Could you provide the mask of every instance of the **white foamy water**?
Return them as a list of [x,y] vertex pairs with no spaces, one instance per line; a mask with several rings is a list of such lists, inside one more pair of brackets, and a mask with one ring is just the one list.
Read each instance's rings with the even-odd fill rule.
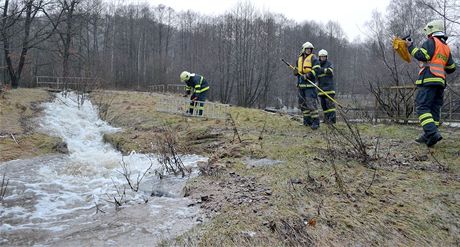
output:
[[[48,133],[61,137],[68,145],[69,155],[57,155],[40,157],[28,160],[11,161],[0,165],[0,174],[6,173],[10,181],[7,194],[0,206],[0,245],[10,246],[19,245],[58,245],[75,246],[88,245],[106,245],[112,241],[117,245],[124,243],[150,246],[156,241],[176,235],[188,229],[196,223],[198,209],[187,206],[191,203],[180,195],[187,178],[183,178],[171,176],[161,180],[154,174],[154,170],[160,168],[155,156],[133,153],[126,157],[103,141],[103,134],[119,130],[99,119],[96,108],[88,101],[79,107],[75,95],[71,93],[65,97],[59,94],[53,102],[43,104],[44,116],[39,120],[41,128]],[[131,171],[131,177],[135,182],[138,174],[142,174],[151,166],[153,166],[142,182],[138,192],[132,191],[121,173],[122,169],[120,165],[123,159]],[[198,161],[206,159],[198,155],[183,156],[182,160],[186,166],[194,167]],[[115,199],[121,202],[121,207],[115,207]],[[161,197],[151,197],[152,192],[156,195],[165,195]]]

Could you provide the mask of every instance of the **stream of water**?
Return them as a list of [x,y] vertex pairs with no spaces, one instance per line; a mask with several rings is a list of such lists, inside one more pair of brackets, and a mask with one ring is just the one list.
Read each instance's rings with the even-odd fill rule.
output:
[[[0,245],[9,246],[133,246],[151,246],[161,240],[173,237],[193,227],[197,222],[200,213],[196,207],[188,207],[192,202],[180,195],[187,178],[169,176],[160,180],[153,171],[160,168],[155,156],[135,153],[125,156],[103,141],[103,134],[122,130],[110,126],[99,118],[96,107],[88,101],[79,106],[76,94],[71,93],[66,96],[58,93],[54,101],[43,104],[43,115],[38,121],[41,129],[47,133],[61,137],[68,146],[69,154],[37,157],[29,160],[17,160],[0,164],[0,175],[5,173],[9,181],[7,194],[0,206]],[[151,170],[142,181],[138,193],[131,190],[121,172],[121,165],[122,160],[127,164],[134,180],[151,166]],[[207,159],[194,155],[181,156],[185,166],[195,167],[197,162]],[[122,205],[117,208],[115,200],[120,201]]]

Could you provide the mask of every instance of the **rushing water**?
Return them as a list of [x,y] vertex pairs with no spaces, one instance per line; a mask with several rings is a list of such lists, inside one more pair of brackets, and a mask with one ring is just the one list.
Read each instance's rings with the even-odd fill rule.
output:
[[[45,246],[49,245],[70,246],[114,246],[139,245],[152,246],[158,241],[180,234],[194,225],[198,216],[198,208],[188,206],[190,201],[180,195],[186,179],[171,176],[161,180],[154,175],[154,170],[160,168],[154,156],[132,153],[126,157],[103,141],[103,134],[120,130],[110,126],[99,118],[95,107],[88,101],[79,106],[74,94],[63,95],[58,94],[55,101],[43,104],[44,115],[39,121],[41,128],[48,133],[59,136],[68,144],[69,155],[44,156],[28,160],[17,160],[0,164],[0,174],[6,173],[9,180],[8,192],[0,207],[0,244],[5,246],[26,245]],[[138,193],[131,190],[121,172],[122,159],[130,169],[132,178],[135,182],[138,174],[142,174],[151,166],[150,170],[142,181]],[[193,155],[181,157],[184,165],[192,167],[205,158]],[[115,200],[120,201],[121,207],[116,206]]]

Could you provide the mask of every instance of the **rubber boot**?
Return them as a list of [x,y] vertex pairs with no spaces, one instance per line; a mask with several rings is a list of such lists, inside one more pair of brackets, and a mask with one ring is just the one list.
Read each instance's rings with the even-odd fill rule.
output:
[[415,138],[415,142],[422,144],[426,144],[427,140],[427,138],[424,134],[422,135],[416,139]]
[[440,141],[444,138],[438,133],[436,133],[434,134],[427,139],[426,143],[427,147],[431,147],[433,146],[438,142]]

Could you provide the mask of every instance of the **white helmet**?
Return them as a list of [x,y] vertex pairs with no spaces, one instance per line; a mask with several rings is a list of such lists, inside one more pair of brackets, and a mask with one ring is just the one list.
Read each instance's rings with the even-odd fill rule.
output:
[[444,22],[441,20],[433,20],[426,24],[426,25],[423,30],[427,36],[436,32],[444,32]]
[[304,51],[304,50],[309,48],[314,49],[314,45],[313,47],[312,43],[308,42],[305,42],[302,46],[302,51]]
[[189,72],[185,71],[183,71],[180,75],[180,80],[183,82],[188,81],[190,78],[191,74]]
[[328,56],[328,52],[324,49],[322,49],[318,52],[318,56],[321,57],[322,56],[326,56],[327,57]]

